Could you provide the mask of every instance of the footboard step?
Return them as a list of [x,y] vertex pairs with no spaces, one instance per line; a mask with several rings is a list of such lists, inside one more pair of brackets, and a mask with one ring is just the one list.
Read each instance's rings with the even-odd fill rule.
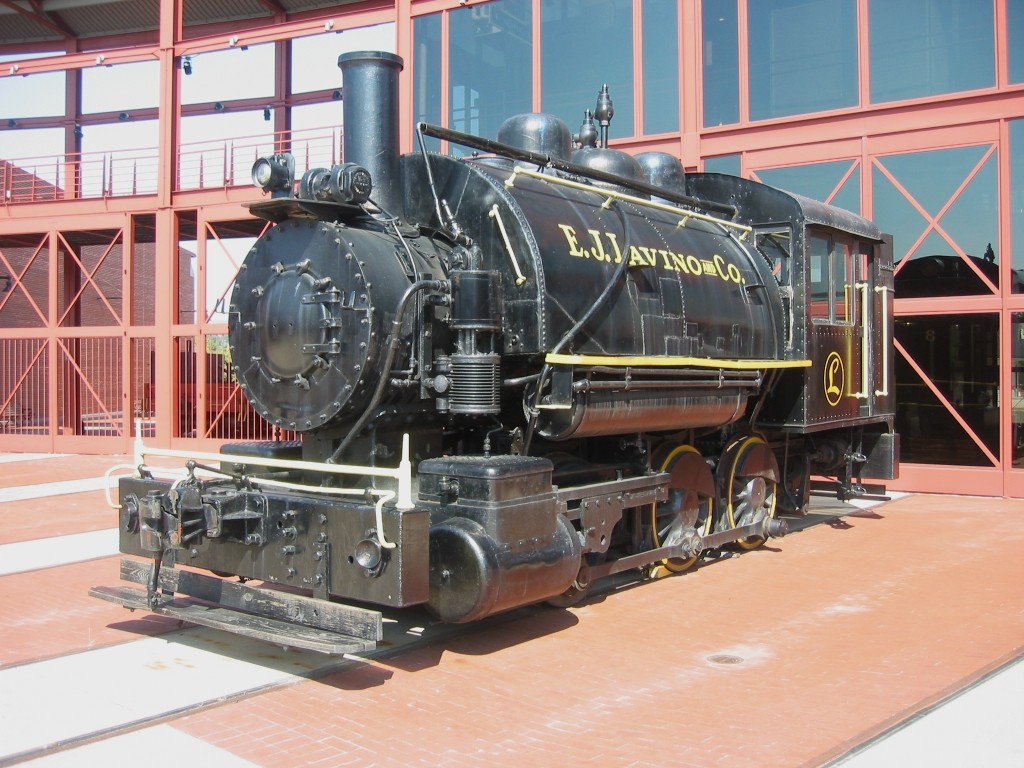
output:
[[[164,565],[159,572],[159,599],[155,607],[148,604],[146,591],[130,587],[96,587],[89,591],[92,596],[135,609],[147,610],[204,626],[216,628],[290,647],[307,649],[332,654],[341,654],[373,650],[383,635],[383,621],[381,611],[239,582]],[[147,586],[153,563],[123,557],[120,564],[121,579],[132,584]]]
[[127,608],[145,610],[195,624],[221,630],[291,648],[310,650],[332,655],[370,651],[376,647],[375,641],[247,613],[228,608],[215,606],[180,597],[162,597],[155,606],[148,605],[146,591],[130,587],[111,587],[97,586],[88,590],[91,596],[121,605]]

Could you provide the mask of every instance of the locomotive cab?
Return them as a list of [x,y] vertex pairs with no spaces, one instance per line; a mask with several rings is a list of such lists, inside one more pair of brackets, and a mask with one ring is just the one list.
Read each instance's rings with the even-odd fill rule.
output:
[[738,207],[738,216],[754,228],[758,250],[770,263],[785,304],[785,354],[812,361],[808,368],[783,370],[767,395],[757,424],[800,439],[807,450],[809,472],[840,476],[840,495],[855,494],[859,478],[892,479],[898,476],[898,435],[893,431],[894,401],[892,353],[893,289],[892,237],[879,231],[871,222],[843,209],[737,177],[715,174],[691,174],[687,179],[689,192],[728,200]]

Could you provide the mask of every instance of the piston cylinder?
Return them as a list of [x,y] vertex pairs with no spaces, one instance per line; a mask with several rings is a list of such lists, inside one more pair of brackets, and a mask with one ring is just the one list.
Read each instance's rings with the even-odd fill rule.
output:
[[457,623],[468,622],[557,596],[569,588],[579,572],[581,557],[581,546],[574,530],[566,518],[559,516],[556,520],[556,532],[535,542],[520,542],[519,546],[501,545],[486,532],[482,524],[466,518],[451,518],[430,529],[430,598],[427,607],[443,621]]
[[419,466],[419,497],[431,510],[432,525],[429,536],[429,609],[445,622],[466,622],[554,597],[568,590],[580,570],[582,547],[574,527],[560,511],[552,486],[553,466],[549,459],[507,455],[503,456],[463,456],[428,459]]

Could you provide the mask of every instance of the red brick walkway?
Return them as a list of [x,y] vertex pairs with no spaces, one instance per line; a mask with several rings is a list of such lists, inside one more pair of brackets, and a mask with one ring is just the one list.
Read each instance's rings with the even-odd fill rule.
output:
[[[620,590],[570,610],[537,609],[462,629],[440,641],[351,663],[327,676],[261,692],[170,721],[170,726],[262,766],[632,766],[816,766],[825,762],[1024,651],[1024,501],[916,496],[793,534],[761,550],[712,564],[685,575]],[[89,585],[116,582],[116,557],[0,578],[1,667],[123,641],[172,626],[86,597]],[[94,510],[96,493],[81,495],[83,528],[75,528],[69,496],[0,505],[0,527],[16,527],[15,541],[27,539],[26,515],[36,516],[39,538],[61,531],[114,527],[117,513]],[[22,484],[96,475],[60,458]]]
[[781,766],[818,765],[974,678],[1024,647],[1023,502],[918,496],[794,535],[767,549],[706,567],[694,573],[629,589],[568,612],[541,611],[515,621],[467,631],[452,641],[371,663],[186,718],[176,726],[262,765],[543,766],[552,765]]

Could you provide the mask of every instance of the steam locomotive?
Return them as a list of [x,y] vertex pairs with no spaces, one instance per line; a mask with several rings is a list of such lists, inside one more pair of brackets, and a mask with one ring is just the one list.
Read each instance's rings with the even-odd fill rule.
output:
[[[402,60],[389,52],[357,52],[338,58],[344,81],[344,163],[306,171],[296,185],[293,159],[284,153],[257,160],[252,177],[270,196],[250,206],[252,213],[274,224],[249,251],[230,295],[229,334],[233,375],[258,414],[302,440],[231,444],[215,455],[139,449],[137,472],[119,483],[121,576],[138,586],[94,587],[94,596],[291,646],[341,653],[370,649],[381,637],[381,608],[424,605],[442,622],[468,622],[532,603],[572,604],[598,579],[628,571],[652,577],[685,570],[710,550],[753,548],[787,530],[778,513],[806,511],[811,475],[833,477],[840,494],[856,495],[864,478],[895,478],[899,444],[893,429],[891,238],[854,214],[746,179],[712,173],[686,174],[677,158],[657,152],[631,156],[607,147],[613,105],[605,87],[576,137],[559,118],[538,114],[511,116],[492,140],[420,123],[417,152],[400,154],[397,87]],[[145,457],[162,453],[186,459],[182,475],[161,479]],[[429,139],[446,142],[453,155],[427,151]]]

